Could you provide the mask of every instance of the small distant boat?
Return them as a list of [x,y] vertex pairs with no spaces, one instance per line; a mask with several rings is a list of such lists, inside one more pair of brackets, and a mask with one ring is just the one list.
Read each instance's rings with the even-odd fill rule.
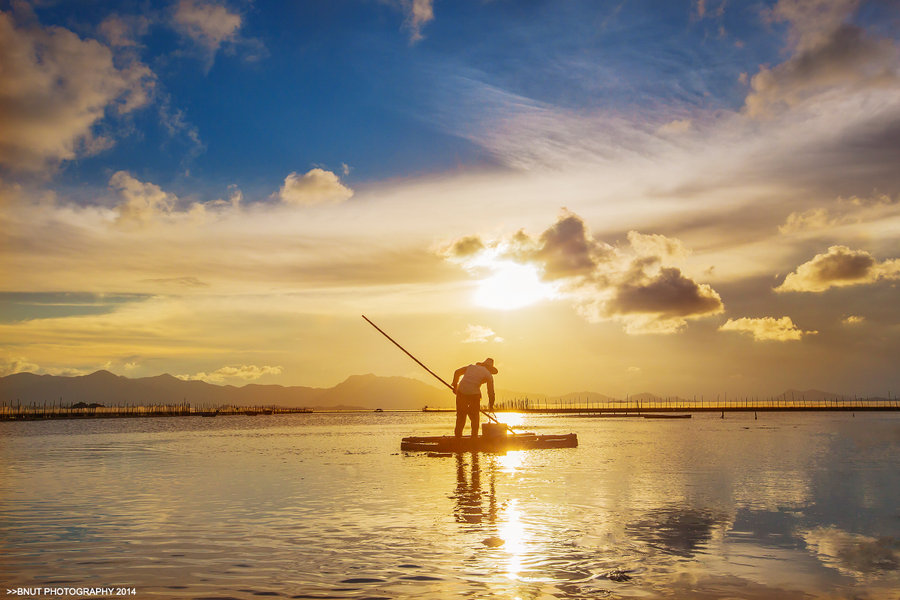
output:
[[374,411],[374,412],[379,413],[384,412],[382,408],[376,408]]
[[573,448],[578,447],[577,435],[573,433],[560,435],[537,435],[533,433],[523,433],[512,435],[497,435],[479,436],[475,438],[468,436],[457,437],[453,436],[409,437],[401,439],[401,451],[446,453],[475,452],[501,453],[506,451],[540,449]]

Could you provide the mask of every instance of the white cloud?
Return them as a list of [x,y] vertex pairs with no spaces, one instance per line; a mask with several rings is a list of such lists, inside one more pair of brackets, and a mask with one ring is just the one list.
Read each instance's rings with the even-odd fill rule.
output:
[[283,185],[277,193],[277,197],[286,204],[306,206],[310,205],[339,203],[347,200],[353,196],[353,190],[343,185],[335,173],[318,168],[314,168],[303,175],[293,172],[286,177]]
[[83,39],[63,27],[17,26],[10,14],[0,11],[0,54],[3,58],[3,75],[0,79],[0,164],[17,170],[40,171],[64,161],[91,155],[109,148],[114,143],[111,138],[97,133],[95,127],[110,111],[120,114],[128,113],[147,104],[155,84],[155,77],[147,66],[132,59],[119,66],[111,49],[95,40]]
[[174,26],[181,31],[206,50],[213,56],[223,43],[235,40],[238,31],[243,23],[241,15],[231,12],[226,6],[202,0],[180,0],[177,4],[173,18]]
[[429,22],[434,19],[433,0],[402,0],[403,9],[406,15],[405,25],[410,31],[410,41],[414,43],[423,39],[422,28]]
[[726,323],[719,327],[719,331],[732,331],[750,335],[757,341],[794,341],[799,340],[806,335],[815,335],[817,331],[804,331],[796,327],[789,316],[778,319],[771,317],[729,319]]
[[465,333],[465,339],[463,339],[463,343],[476,343],[503,342],[503,338],[496,335],[496,334],[492,329],[480,325],[468,324]]

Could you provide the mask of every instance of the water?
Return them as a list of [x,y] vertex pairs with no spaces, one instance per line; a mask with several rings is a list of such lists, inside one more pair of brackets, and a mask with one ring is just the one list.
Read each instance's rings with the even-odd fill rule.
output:
[[523,427],[537,433],[578,433],[579,448],[450,457],[399,453],[401,436],[444,434],[452,428],[453,414],[372,413],[200,418],[166,418],[0,423],[0,585],[7,587],[133,588],[138,598],[501,598],[505,599],[614,598],[900,598],[900,415],[893,413],[831,413],[736,415],[696,415],[691,420],[601,419],[543,416],[523,416]]

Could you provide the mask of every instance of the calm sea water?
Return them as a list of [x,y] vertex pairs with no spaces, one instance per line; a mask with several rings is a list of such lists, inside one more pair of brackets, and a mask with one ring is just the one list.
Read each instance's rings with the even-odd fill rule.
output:
[[0,585],[7,587],[120,587],[135,590],[137,598],[494,598],[513,599],[606,598],[900,598],[900,414],[831,413],[736,415],[696,415],[691,420],[600,419],[544,416],[523,418],[524,429],[540,433],[578,433],[579,448],[439,458],[398,452],[401,436],[449,433],[453,414],[381,413],[0,423]]

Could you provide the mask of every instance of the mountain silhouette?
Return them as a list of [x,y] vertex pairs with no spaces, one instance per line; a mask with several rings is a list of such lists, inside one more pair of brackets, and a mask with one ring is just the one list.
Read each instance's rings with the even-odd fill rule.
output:
[[239,406],[270,406],[322,408],[400,409],[417,410],[426,405],[452,407],[453,397],[448,390],[442,390],[417,380],[401,377],[381,377],[374,375],[356,375],[331,388],[250,384],[239,387],[228,385],[216,385],[201,381],[179,379],[167,374],[151,377],[131,379],[102,370],[83,376],[61,376],[21,373],[0,377],[0,402],[7,404],[49,404],[70,405],[80,402],[102,404],[106,406],[131,405],[190,404],[196,406],[234,405]]

